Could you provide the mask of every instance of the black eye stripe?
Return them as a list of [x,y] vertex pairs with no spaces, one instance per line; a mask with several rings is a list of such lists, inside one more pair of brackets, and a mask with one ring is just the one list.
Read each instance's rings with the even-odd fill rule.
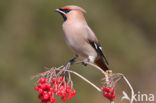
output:
[[62,11],[66,13],[70,12],[72,10],[70,9],[59,9]]

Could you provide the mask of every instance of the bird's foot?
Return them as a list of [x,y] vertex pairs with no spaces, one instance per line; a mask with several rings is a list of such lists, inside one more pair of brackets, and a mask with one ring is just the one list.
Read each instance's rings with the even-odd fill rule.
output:
[[67,64],[69,63],[72,64],[76,61],[75,60],[73,57],[73,59],[69,60]]
[[63,75],[65,76],[67,70],[70,68],[71,62],[70,61],[66,63],[63,70],[64,71]]
[[70,65],[74,64],[75,60],[76,58],[77,60],[78,55],[75,55],[72,59],[68,61],[64,67],[64,76],[66,72],[70,67]]
[[72,59],[68,61],[68,63],[73,64],[78,57],[78,55],[75,55]]
[[88,59],[84,59],[82,62],[82,65],[87,66]]
[[82,65],[87,66],[87,63],[83,61],[82,64]]

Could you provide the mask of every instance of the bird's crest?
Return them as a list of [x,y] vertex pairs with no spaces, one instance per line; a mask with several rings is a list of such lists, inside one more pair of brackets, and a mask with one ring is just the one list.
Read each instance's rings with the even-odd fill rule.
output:
[[78,6],[72,5],[68,5],[61,8],[62,9],[69,9],[74,10],[78,10],[85,13],[87,12],[82,8]]

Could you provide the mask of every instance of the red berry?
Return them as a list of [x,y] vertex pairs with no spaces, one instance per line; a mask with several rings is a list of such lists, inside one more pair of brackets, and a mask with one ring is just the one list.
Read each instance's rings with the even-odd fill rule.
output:
[[48,95],[51,97],[52,96],[52,92],[50,91],[48,91]]
[[115,98],[115,96],[114,96],[110,93],[103,93],[103,94],[106,98],[111,99]]
[[64,88],[63,84],[62,86],[61,84],[59,87],[60,90],[63,90]]
[[46,100],[44,100],[40,103],[47,103],[49,101]]
[[70,100],[72,98],[72,94],[70,93],[68,93],[67,96]]
[[67,93],[70,93],[71,90],[68,88],[66,90]]
[[47,94],[48,92],[49,91],[44,91],[43,94]]
[[70,85],[66,84],[66,88],[69,89],[70,89]]
[[56,83],[60,82],[59,78],[60,77],[56,78]]
[[76,90],[71,90],[71,94],[74,95],[76,94]]
[[51,97],[50,100],[51,103],[55,102],[55,98],[53,97]]
[[111,99],[115,98],[115,96],[111,94],[110,94],[107,96]]
[[66,96],[62,96],[61,98],[63,102],[64,101],[67,99]]
[[55,94],[56,93],[58,88],[58,85],[57,84],[53,86],[53,90]]
[[56,79],[54,78],[52,78],[51,81],[53,83],[55,83]]
[[63,76],[60,76],[59,79],[61,83],[63,80]]
[[41,88],[42,84],[40,83],[39,82],[38,87]]
[[57,84],[58,82],[62,82],[63,80],[63,76],[61,76],[57,78],[56,80]]
[[112,88],[111,93],[113,95],[115,90],[116,89]]
[[105,88],[105,86],[102,86],[101,89],[103,92]]
[[37,86],[36,85],[34,89],[37,91],[39,90],[39,87]]
[[104,91],[103,96],[106,96],[108,94],[105,92]]
[[58,89],[59,85],[57,84],[56,83],[53,87],[54,89]]
[[41,85],[41,88],[44,89],[46,88],[46,84],[45,83]]
[[66,96],[66,91],[61,91],[61,95],[64,96]]
[[56,93],[57,91],[57,89],[54,89],[53,92]]
[[114,96],[113,94],[111,97],[112,99],[116,97]]
[[104,91],[109,92],[110,92],[110,87],[106,87],[105,86]]
[[53,88],[49,88],[49,91],[52,92],[53,92]]
[[44,77],[42,78],[40,78],[40,83],[45,83],[46,82],[46,78]]
[[60,85],[64,86],[66,84],[62,82],[62,84]]
[[46,101],[47,100],[49,99],[49,95],[47,93],[43,95],[43,97]]
[[61,91],[59,89],[56,93],[57,96],[60,96],[61,95]]
[[41,94],[42,92],[43,94],[43,89],[39,88],[38,92]]
[[53,86],[49,83],[47,83],[45,84],[48,89],[52,87]]
[[38,97],[40,100],[43,100],[43,95],[41,94],[39,94]]
[[112,96],[109,92],[106,96],[107,98],[111,99]]

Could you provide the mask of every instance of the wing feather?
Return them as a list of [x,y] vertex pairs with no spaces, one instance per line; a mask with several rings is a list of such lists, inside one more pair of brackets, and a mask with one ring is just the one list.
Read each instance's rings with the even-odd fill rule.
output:
[[98,41],[94,33],[89,27],[90,26],[85,27],[87,28],[87,39],[90,44],[96,51],[100,56],[102,56],[106,64],[108,65],[108,62],[105,56],[102,51],[102,48],[98,42]]
[[107,65],[109,64],[105,56],[102,51],[102,48],[99,43],[98,43],[88,40],[91,45],[96,51],[99,55],[103,57],[104,60]]

